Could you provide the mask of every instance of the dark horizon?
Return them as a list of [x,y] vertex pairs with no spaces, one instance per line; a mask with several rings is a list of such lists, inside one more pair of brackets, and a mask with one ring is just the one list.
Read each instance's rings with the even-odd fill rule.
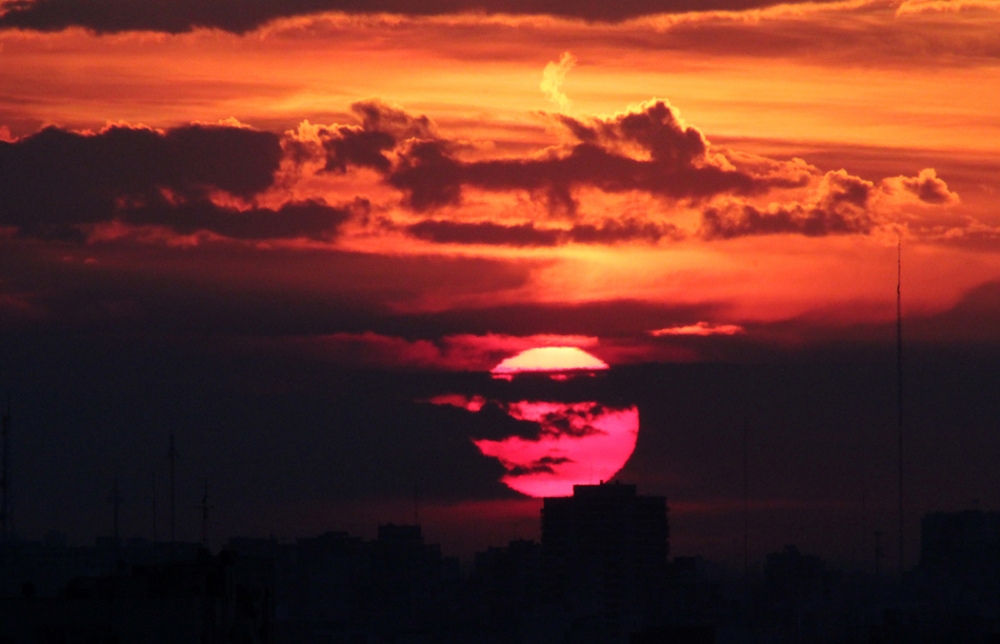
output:
[[[807,360],[623,365],[577,384],[533,380],[506,383],[482,373],[357,371],[299,359],[274,360],[261,369],[253,352],[199,360],[147,343],[98,345],[91,339],[46,349],[75,351],[58,381],[25,377],[12,392],[11,521],[20,537],[40,539],[50,530],[65,531],[76,544],[111,533],[110,485],[117,476],[125,502],[121,505],[122,536],[152,536],[151,485],[155,472],[160,540],[167,530],[167,445],[172,431],[178,444],[178,537],[192,541],[200,532],[201,488],[207,476],[211,497],[210,542],[237,535],[295,537],[339,529],[367,537],[378,523],[412,523],[416,499],[427,536],[460,557],[516,537],[535,538],[538,502],[505,488],[499,481],[502,468],[476,451],[471,439],[522,431],[499,417],[424,402],[440,394],[480,395],[490,399],[592,399],[638,405],[641,426],[635,451],[615,479],[637,484],[642,493],[666,495],[675,529],[674,552],[740,560],[742,537],[742,419],[748,419],[750,554],[754,560],[791,542],[836,562],[850,563],[869,558],[874,530],[895,534],[897,493],[894,361],[891,349],[817,351]],[[991,465],[1000,449],[994,379],[997,356],[912,344],[906,358],[907,562],[916,561],[918,518],[928,511],[1000,507],[1000,476]],[[8,344],[5,366],[42,353],[29,345],[14,353]],[[895,562],[897,549],[886,539],[886,557]]]

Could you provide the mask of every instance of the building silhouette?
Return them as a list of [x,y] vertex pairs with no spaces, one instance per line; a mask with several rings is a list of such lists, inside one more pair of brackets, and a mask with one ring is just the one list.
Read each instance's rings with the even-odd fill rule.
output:
[[669,545],[666,497],[637,495],[636,486],[617,483],[596,485],[575,485],[573,497],[545,498],[542,512],[543,600],[558,605],[567,619],[567,641],[627,642],[629,634],[657,624],[665,594],[664,583]]

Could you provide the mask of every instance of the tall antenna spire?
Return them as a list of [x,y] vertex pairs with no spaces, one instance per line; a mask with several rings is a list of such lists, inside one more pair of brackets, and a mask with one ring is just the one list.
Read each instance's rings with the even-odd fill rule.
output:
[[903,442],[903,373],[902,352],[903,348],[902,335],[901,290],[901,236],[897,246],[897,290],[896,311],[897,315],[896,326],[897,352],[897,412],[899,476],[898,484],[899,544],[899,572],[901,585],[904,572],[905,560],[904,533]]
[[171,543],[175,543],[176,539],[175,488],[175,463],[177,456],[175,445],[173,432],[171,431],[169,439],[169,449],[168,453],[169,467],[170,491],[170,539]]
[[10,396],[8,392],[6,410],[2,417],[2,439],[2,465],[0,471],[0,539],[6,544],[9,534],[9,483],[10,453],[9,437],[11,421],[10,402]]

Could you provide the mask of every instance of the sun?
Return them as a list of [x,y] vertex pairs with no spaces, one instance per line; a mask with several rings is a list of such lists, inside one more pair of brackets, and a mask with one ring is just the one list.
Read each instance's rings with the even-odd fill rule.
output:
[[609,365],[598,358],[577,347],[539,347],[526,350],[502,361],[490,371],[495,375],[509,375],[526,372],[558,372],[597,371],[609,369]]
[[[570,496],[576,484],[593,484],[610,479],[621,470],[635,449],[639,428],[639,412],[636,406],[611,406],[596,401],[570,402],[522,400],[499,404],[512,418],[538,424],[537,436],[510,436],[499,440],[485,439],[472,441],[485,456],[496,458],[507,471],[501,481],[512,489],[529,496],[538,497]],[[570,376],[608,370],[610,365],[577,347],[540,347],[526,350],[499,363],[491,372],[494,377],[511,380],[523,374],[546,374],[559,381]],[[473,406],[462,400],[441,399],[442,403],[457,404],[476,414],[483,405]]]

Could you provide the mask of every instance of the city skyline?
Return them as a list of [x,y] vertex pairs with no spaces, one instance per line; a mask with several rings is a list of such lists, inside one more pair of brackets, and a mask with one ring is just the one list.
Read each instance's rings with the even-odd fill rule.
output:
[[[177,535],[199,535],[203,487],[211,490],[211,542],[235,535],[296,537],[340,529],[367,537],[377,524],[420,518],[429,539],[463,556],[517,537],[536,538],[540,502],[523,483],[574,469],[565,445],[591,445],[575,472],[589,483],[611,476],[669,501],[675,552],[741,562],[745,510],[754,559],[793,543],[834,561],[863,561],[873,550],[874,530],[895,535],[897,514],[896,279],[901,257],[906,561],[916,562],[919,518],[928,511],[1000,507],[1000,235],[995,88],[1000,86],[1000,13],[996,3],[868,0],[770,5],[752,1],[624,3],[614,9],[508,2],[257,3],[252,10],[224,0],[150,8],[144,1],[0,0],[0,391],[12,397],[10,520],[25,539],[60,530],[85,543],[110,531],[112,482],[119,483],[121,535],[152,533],[152,478],[157,480],[159,533],[167,534],[168,437],[177,437]],[[592,356],[585,378],[506,377],[500,366],[526,351],[555,349]],[[885,538],[886,561],[896,561],[896,540]]]

